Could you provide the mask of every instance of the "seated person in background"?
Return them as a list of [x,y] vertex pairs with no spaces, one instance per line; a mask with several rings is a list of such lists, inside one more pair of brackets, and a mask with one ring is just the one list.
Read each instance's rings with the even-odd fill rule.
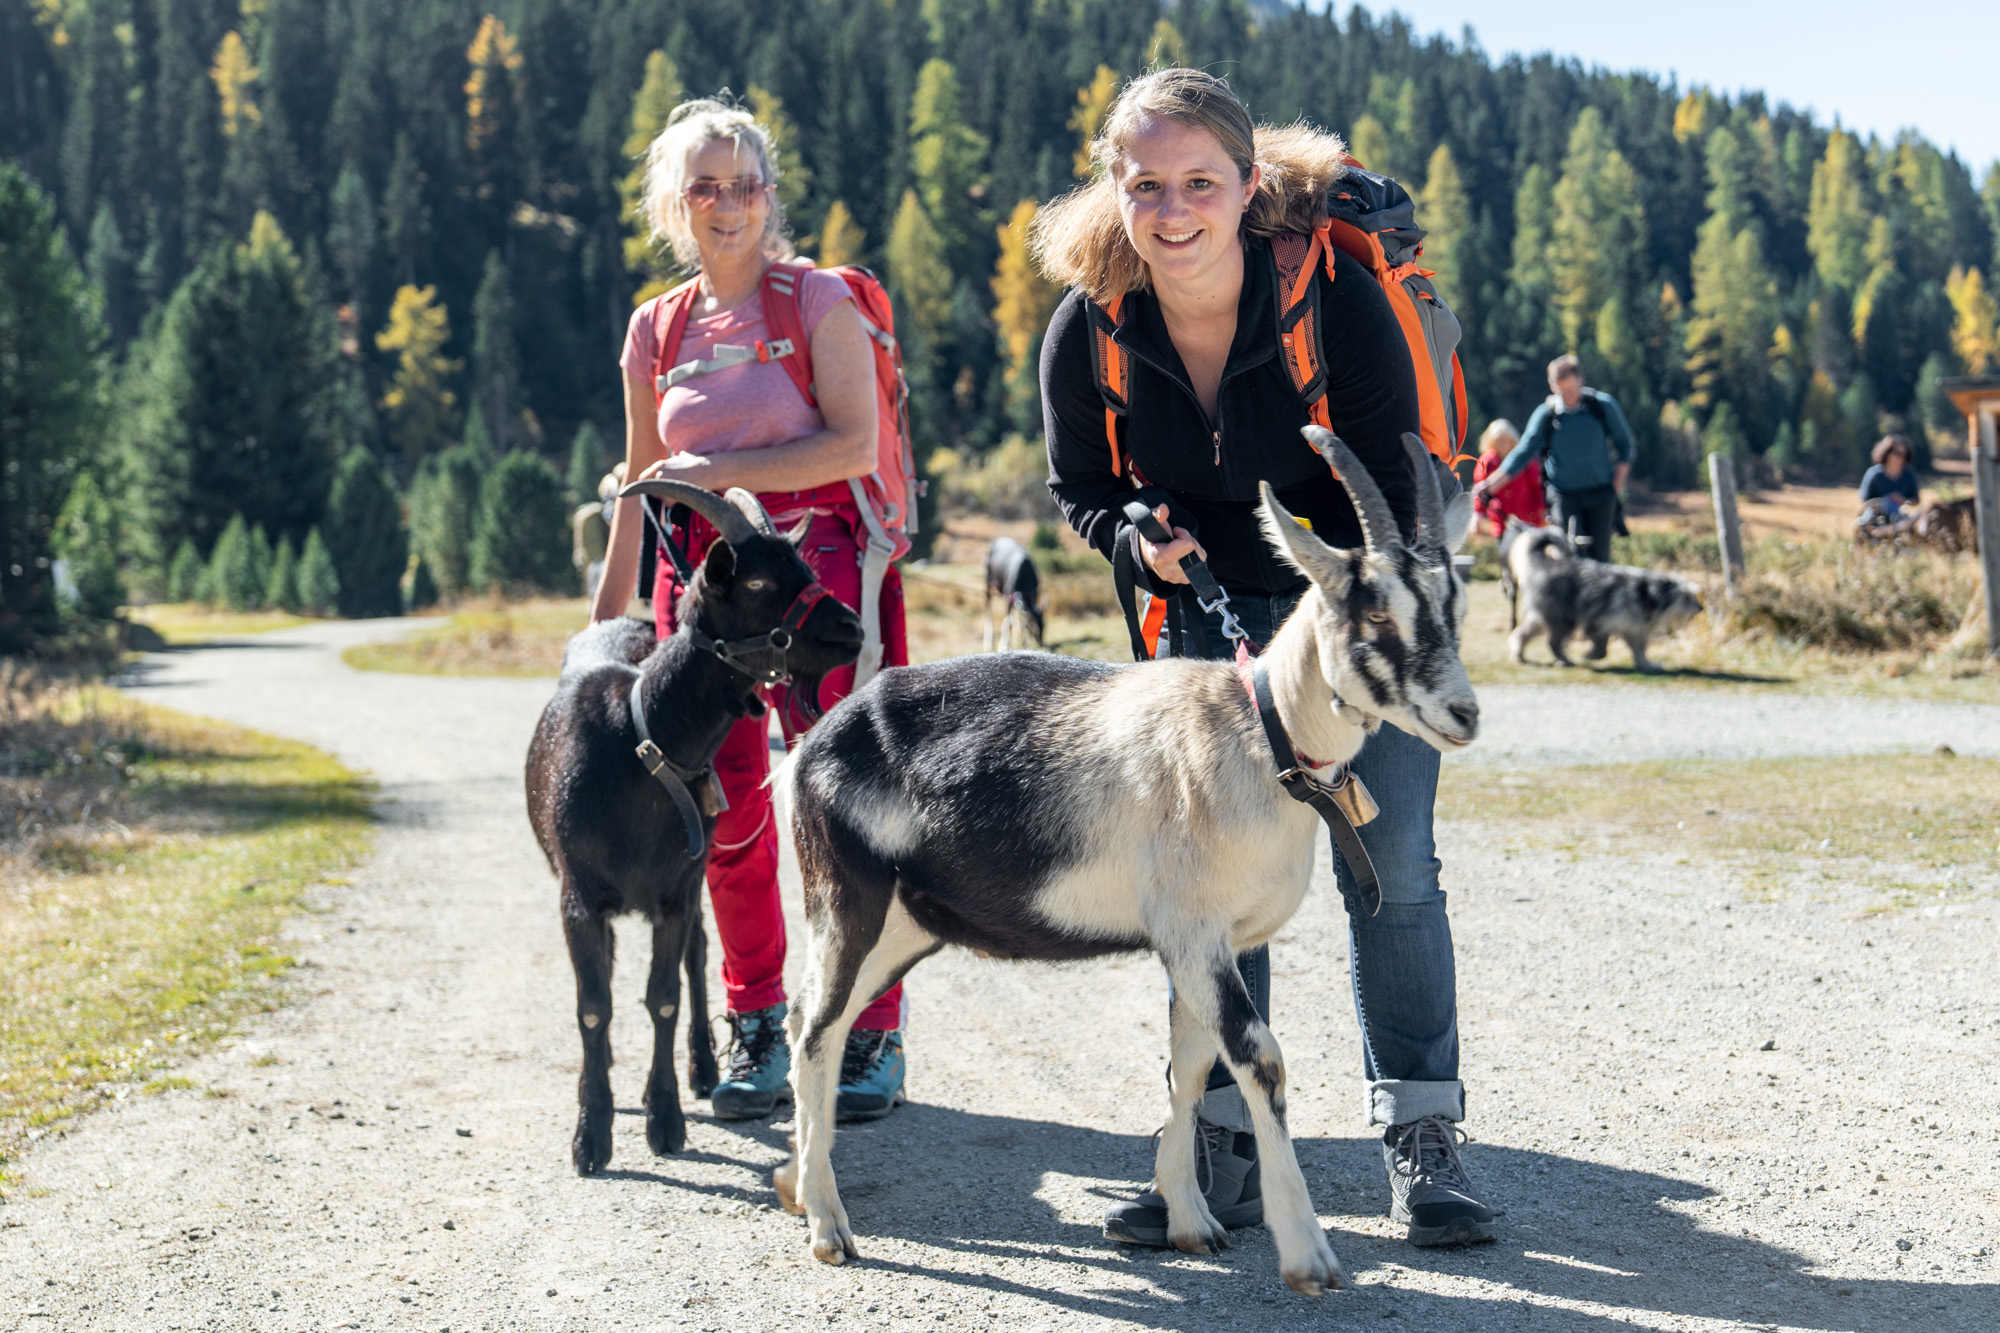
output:
[[1865,473],[1858,491],[1862,512],[1859,522],[1864,528],[1885,525],[1898,532],[1912,521],[1919,496],[1919,485],[1914,468],[1911,446],[1903,436],[1892,434],[1882,438],[1871,450],[1872,465]]
[[[1518,474],[1487,493],[1475,492],[1475,506],[1496,539],[1504,534],[1508,517],[1517,517],[1530,526],[1539,527],[1546,523],[1546,504],[1541,464],[1535,459]],[[1475,487],[1499,471],[1506,456],[1519,442],[1519,433],[1509,420],[1495,419],[1483,432],[1473,475]]]

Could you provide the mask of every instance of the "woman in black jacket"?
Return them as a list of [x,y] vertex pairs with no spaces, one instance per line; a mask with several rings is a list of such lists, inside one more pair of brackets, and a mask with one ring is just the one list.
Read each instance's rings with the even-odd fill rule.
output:
[[[1310,418],[1280,359],[1277,275],[1267,237],[1312,230],[1345,158],[1339,138],[1301,126],[1260,129],[1221,79],[1175,67],[1127,84],[1093,144],[1098,179],[1045,209],[1036,224],[1036,254],[1045,272],[1071,288],[1050,322],[1040,366],[1052,492],[1074,529],[1109,557],[1135,486],[1174,535],[1158,547],[1128,529],[1142,583],[1158,597],[1186,583],[1177,562],[1191,550],[1203,556],[1249,636],[1263,644],[1298,604],[1307,580],[1275,555],[1257,527],[1258,481],[1269,480],[1285,506],[1336,547],[1361,547],[1361,526],[1346,493],[1299,432]],[[1494,1214],[1474,1192],[1459,1154],[1462,1115],[1452,945],[1431,829],[1439,753],[1417,738],[1384,726],[1353,763],[1383,812],[1359,831],[1382,882],[1379,914],[1357,911],[1355,882],[1337,853],[1334,862],[1349,911],[1354,994],[1362,1033],[1368,1123],[1381,1126],[1393,1215],[1416,1245],[1492,1240]],[[1341,255],[1331,277],[1318,271],[1321,354],[1333,427],[1373,475],[1408,538],[1415,537],[1415,482],[1399,437],[1419,428],[1419,403],[1411,355],[1388,300],[1367,270]],[[1201,1106],[1202,1179],[1211,1212],[1227,1227],[1262,1222],[1254,1139],[1240,1095],[1218,1061]],[[1108,1210],[1106,1236],[1135,1244],[1166,1244],[1166,1205],[1150,1191]],[[1116,453],[1093,361],[1092,338],[1112,335],[1131,369]],[[1258,1012],[1269,1021],[1269,953],[1261,947],[1238,960]],[[1214,656],[1230,651],[1212,614],[1204,638]],[[1101,312],[1120,301],[1116,333]]]

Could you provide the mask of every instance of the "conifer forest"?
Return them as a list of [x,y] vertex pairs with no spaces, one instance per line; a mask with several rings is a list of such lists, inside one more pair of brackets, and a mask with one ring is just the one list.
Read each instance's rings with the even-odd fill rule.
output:
[[1966,163],[1914,134],[1867,140],[1752,93],[1735,99],[1553,57],[1494,61],[1471,39],[1419,38],[1394,15],[1290,8],[1272,0],[202,0],[0,0],[0,422],[4,635],[18,637],[57,613],[50,557],[65,553],[100,601],[129,589],[393,614],[412,591],[557,585],[570,576],[562,515],[611,460],[622,433],[617,355],[633,305],[678,277],[635,217],[636,156],[683,97],[729,89],[776,134],[788,224],[802,254],[874,267],[889,283],[911,372],[917,452],[973,457],[1041,429],[1034,376],[1041,329],[1057,297],[1025,258],[1034,207],[1078,184],[1083,145],[1124,77],[1170,61],[1223,73],[1264,122],[1304,118],[1346,135],[1354,158],[1408,186],[1429,234],[1424,260],[1461,318],[1474,433],[1493,415],[1521,421],[1545,393],[1544,363],[1568,349],[1622,402],[1640,440],[1636,475],[1659,487],[1696,486],[1703,454],[1725,450],[1756,475],[1852,478],[1882,431],[1900,427],[1923,451],[1962,438],[1937,376],[1999,370],[2000,165]]

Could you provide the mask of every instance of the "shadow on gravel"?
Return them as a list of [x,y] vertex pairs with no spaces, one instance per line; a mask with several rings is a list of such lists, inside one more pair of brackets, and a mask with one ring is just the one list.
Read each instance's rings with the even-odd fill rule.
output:
[[1799,684],[1796,678],[1684,667],[1661,666],[1658,671],[1644,672],[1629,664],[1621,666],[1594,663],[1586,665],[1580,660],[1574,668],[1564,669],[1551,662],[1530,662],[1523,665],[1548,669],[1553,679],[1569,682],[1583,683],[1604,678],[1652,682],[1671,682],[1677,680],[1700,680],[1721,682],[1784,685]]
[[[1355,1227],[1386,1212],[1386,1188],[1376,1139],[1299,1139],[1295,1145],[1318,1209],[1337,1218],[1329,1235],[1350,1275],[1373,1279],[1359,1290],[1309,1303],[1283,1289],[1269,1235],[1262,1228],[1234,1233],[1234,1248],[1214,1258],[1120,1247],[1102,1239],[1095,1218],[1064,1217],[1037,1195],[1048,1175],[1130,1184],[1089,1187],[1107,1201],[1128,1196],[1151,1176],[1150,1138],[913,1104],[885,1121],[841,1127],[835,1149],[841,1191],[867,1266],[914,1272],[967,1289],[1030,1298],[1051,1308],[1162,1329],[1267,1326],[1279,1312],[1346,1324],[1355,1318],[1402,1318],[1412,1330],[1668,1327],[1670,1317],[1695,1317],[1738,1325],[1837,1331],[1994,1329],[2000,1284],[1925,1280],[1936,1242],[1914,1237],[1903,1278],[1833,1280],[1807,1271],[1807,1261],[1772,1240],[1703,1227],[1679,1209],[1714,1192],[1687,1181],[1535,1152],[1474,1144],[1467,1155],[1475,1177],[1505,1213],[1497,1243],[1468,1249],[1424,1250]],[[725,1154],[700,1157],[752,1169],[761,1184],[751,1189],[689,1187],[664,1160],[655,1171],[610,1173],[775,1208],[767,1169]],[[869,1238],[893,1237],[954,1256],[936,1263],[870,1260]],[[1015,1277],[1010,1259],[1068,1265],[1074,1280],[1057,1285]],[[745,1123],[728,1127],[770,1151],[784,1151],[788,1128]],[[1411,1289],[1405,1274],[1448,1276],[1457,1290],[1441,1295]],[[1137,1268],[1152,1290],[1113,1289],[1104,1279]]]

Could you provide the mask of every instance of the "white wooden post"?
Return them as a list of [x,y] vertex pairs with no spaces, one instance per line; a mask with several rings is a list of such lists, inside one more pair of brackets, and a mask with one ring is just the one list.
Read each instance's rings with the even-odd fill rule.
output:
[[1729,596],[1734,596],[1734,585],[1744,571],[1744,560],[1737,504],[1737,493],[1732,459],[1725,454],[1710,454],[1708,460],[1725,589]]
[[2000,657],[2000,398],[1981,401],[1977,414],[1969,414],[1975,488],[1976,533],[1982,576],[1989,658]]

